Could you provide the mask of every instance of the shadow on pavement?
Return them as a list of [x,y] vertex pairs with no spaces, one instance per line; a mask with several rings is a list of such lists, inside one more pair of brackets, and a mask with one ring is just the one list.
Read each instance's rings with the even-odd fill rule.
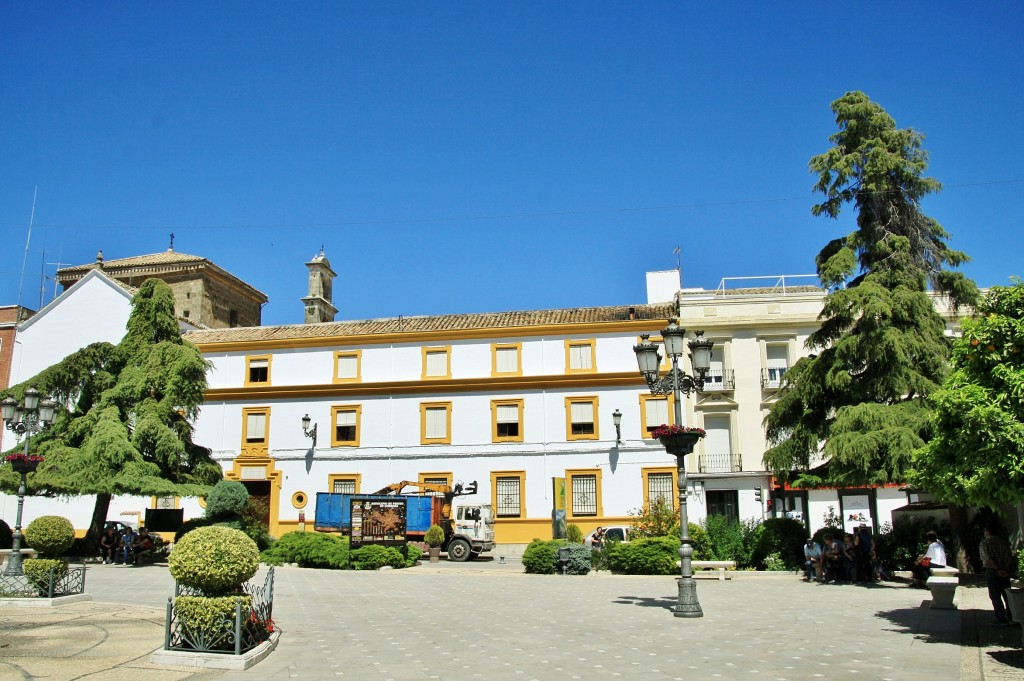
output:
[[656,607],[665,609],[669,609],[676,604],[677,599],[673,598],[654,598],[630,596],[621,596],[612,602],[618,604],[631,605],[645,607]]

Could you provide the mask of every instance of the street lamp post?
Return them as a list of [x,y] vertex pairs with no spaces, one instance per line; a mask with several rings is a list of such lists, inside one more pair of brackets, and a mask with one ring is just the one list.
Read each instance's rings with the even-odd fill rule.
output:
[[[649,342],[649,335],[642,335],[640,344],[634,346],[640,371],[653,395],[673,395],[674,426],[683,427],[682,396],[703,390],[704,382],[710,364],[713,341],[703,339],[703,331],[694,331],[695,338],[688,343],[684,343],[686,331],[672,319],[662,333],[665,351],[671,362],[671,369],[663,376],[659,375],[661,356],[657,345]],[[676,457],[677,467],[680,515],[680,577],[678,581],[678,601],[672,610],[676,617],[702,617],[703,613],[698,600],[692,570],[693,549],[688,529],[685,456],[693,451],[694,446],[704,433],[695,431],[670,437],[660,438],[669,453]],[[685,374],[679,367],[679,360],[685,351],[684,345],[689,346],[694,375]]]
[[3,573],[7,576],[18,576],[23,574],[21,548],[23,539],[22,524],[24,498],[27,492],[27,474],[34,471],[43,459],[39,456],[29,454],[29,442],[31,435],[40,432],[52,422],[56,405],[48,399],[40,400],[40,393],[32,387],[25,391],[24,400],[20,406],[13,398],[6,398],[2,404],[2,416],[7,428],[24,437],[23,453],[7,455],[7,459],[14,470],[20,474],[20,483],[17,494],[18,500],[16,523],[13,534],[12,552]]

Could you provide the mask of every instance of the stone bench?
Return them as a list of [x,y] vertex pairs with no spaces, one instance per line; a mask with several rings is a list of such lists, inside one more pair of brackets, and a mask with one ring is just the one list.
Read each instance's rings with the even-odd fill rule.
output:
[[726,578],[726,570],[731,570],[736,568],[735,561],[719,561],[697,560],[691,560],[691,566],[695,569],[718,569],[718,580],[723,582]]
[[[23,548],[19,550],[22,555],[22,560],[33,558],[37,558],[38,554],[36,550],[29,548]],[[0,549],[0,565],[2,565],[6,562],[7,556],[12,555],[13,549]]]
[[932,595],[931,608],[936,609],[955,609],[956,607],[953,602],[958,584],[958,577],[954,576],[932,576],[925,582]]
[[958,569],[954,567],[934,567],[930,569],[930,576],[958,577]]

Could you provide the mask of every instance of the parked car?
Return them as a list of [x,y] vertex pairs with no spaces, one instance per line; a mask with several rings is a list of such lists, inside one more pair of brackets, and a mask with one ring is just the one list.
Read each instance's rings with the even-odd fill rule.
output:
[[[603,543],[628,541],[632,530],[632,526],[614,525],[602,526],[604,533]],[[596,530],[585,536],[584,544],[589,547],[593,547],[593,541]]]

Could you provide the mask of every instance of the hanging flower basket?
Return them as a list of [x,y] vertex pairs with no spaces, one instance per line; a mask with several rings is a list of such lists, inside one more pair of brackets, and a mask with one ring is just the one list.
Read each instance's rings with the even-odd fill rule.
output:
[[706,436],[706,431],[700,428],[672,425],[662,425],[652,430],[651,435],[659,440],[668,453],[677,456],[692,453],[697,442]]
[[11,464],[13,470],[19,473],[25,473],[34,472],[38,466],[44,459],[44,457],[35,455],[26,456],[23,454],[8,454],[5,459]]

